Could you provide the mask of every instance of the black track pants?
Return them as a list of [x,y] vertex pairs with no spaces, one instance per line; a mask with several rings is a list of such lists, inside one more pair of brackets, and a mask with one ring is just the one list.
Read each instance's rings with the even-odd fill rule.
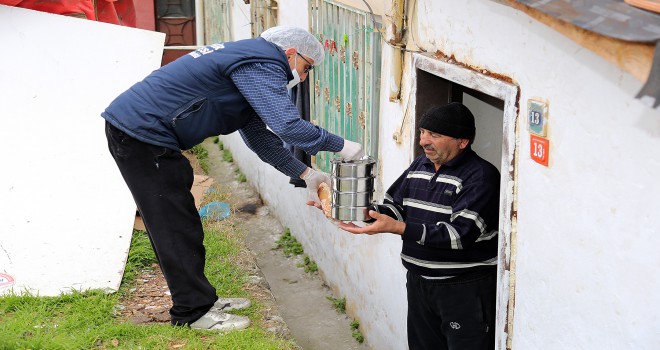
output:
[[496,292],[496,270],[491,271],[470,276],[457,277],[447,280],[429,280],[409,272],[407,274],[408,315],[407,319],[408,331],[409,350],[439,350],[443,349],[458,350],[493,350],[495,345],[494,332]]
[[172,324],[187,324],[195,321],[207,312],[217,299],[215,288],[209,282],[204,273],[205,260],[204,235],[200,217],[194,203],[194,198],[190,192],[194,179],[193,171],[189,162],[181,152],[140,142],[106,122],[106,133],[109,149],[120,171],[134,198],[171,293],[173,305],[170,311]]

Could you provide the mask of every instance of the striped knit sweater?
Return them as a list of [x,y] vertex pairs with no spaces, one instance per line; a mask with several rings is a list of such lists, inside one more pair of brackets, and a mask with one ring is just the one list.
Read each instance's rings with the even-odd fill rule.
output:
[[474,151],[469,149],[443,166],[436,173],[433,163],[424,155],[418,157],[387,191],[384,202],[377,210],[407,224],[402,236],[403,244],[401,256],[403,264],[410,272],[427,277],[447,277],[494,268],[497,263],[500,176],[497,168],[477,155]]

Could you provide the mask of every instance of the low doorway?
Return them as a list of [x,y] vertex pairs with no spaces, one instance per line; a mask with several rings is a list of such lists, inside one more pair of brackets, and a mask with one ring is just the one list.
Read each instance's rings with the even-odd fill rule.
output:
[[477,132],[473,147],[476,153],[493,164],[501,171],[499,241],[496,329],[496,349],[506,350],[508,334],[512,331],[512,285],[510,285],[513,272],[511,254],[511,245],[515,240],[513,208],[517,184],[515,176],[516,158],[516,123],[518,115],[518,86],[506,81],[476,71],[457,64],[453,64],[424,54],[413,54],[413,67],[411,76],[416,98],[412,114],[415,118],[413,127],[409,129],[414,135],[415,142],[411,151],[416,157],[422,154],[418,146],[419,137],[416,131],[419,119],[430,107],[451,102],[462,102],[474,113]]

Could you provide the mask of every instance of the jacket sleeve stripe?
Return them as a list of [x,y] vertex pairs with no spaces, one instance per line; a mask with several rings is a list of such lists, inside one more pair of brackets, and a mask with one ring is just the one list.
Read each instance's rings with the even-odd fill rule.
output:
[[445,222],[439,221],[441,222],[437,222],[438,227],[439,226],[445,226],[449,235],[451,248],[453,249],[457,249],[458,250],[463,249],[461,242],[461,237],[453,226]]
[[419,241],[417,241],[418,244],[423,245],[424,245],[426,237],[427,229],[426,224],[422,224],[423,232],[422,230],[422,235]]
[[458,216],[474,221],[476,225],[479,229],[482,234],[485,233],[486,227],[486,225],[483,219],[475,212],[466,209],[460,211],[453,214],[452,215],[450,221],[453,222]]
[[382,207],[387,209],[393,214],[388,216],[393,216],[399,221],[404,221],[403,217],[400,210],[398,208],[391,204],[383,204]]
[[452,214],[451,207],[445,206],[438,204],[413,199],[409,198],[405,198],[402,205],[416,208],[425,210],[435,212],[446,214]]
[[498,233],[498,230],[492,230],[492,231],[485,233],[481,234],[475,241],[476,242],[489,240],[495,237],[497,237]]
[[412,264],[422,267],[433,269],[459,269],[482,266],[488,266],[497,265],[497,257],[492,258],[487,260],[476,262],[462,262],[430,261],[418,259],[402,254],[401,255],[402,260],[406,261]]

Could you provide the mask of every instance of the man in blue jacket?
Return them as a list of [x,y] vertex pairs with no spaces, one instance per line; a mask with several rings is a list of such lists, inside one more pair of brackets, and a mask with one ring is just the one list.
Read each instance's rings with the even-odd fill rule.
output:
[[403,242],[401,256],[402,262],[407,271],[407,285],[408,312],[407,321],[408,343],[410,349],[486,350],[493,349],[495,344],[494,336],[499,207],[500,174],[496,167],[477,155],[470,147],[475,137],[475,119],[467,107],[460,103],[455,103],[433,108],[424,115],[419,124],[420,142],[425,154],[415,159],[409,167],[388,189],[383,203],[368,213],[376,221],[362,228],[350,223],[341,223],[340,227],[348,232],[366,234],[391,233],[400,235]]
[[229,134],[238,131],[249,148],[264,161],[290,177],[299,177],[305,181],[311,201],[318,201],[316,190],[321,182],[330,183],[327,175],[307,167],[284,148],[283,142],[297,147],[312,155],[320,151],[331,151],[348,160],[362,158],[362,145],[342,138],[301,119],[288,94],[288,90],[306,78],[309,71],[322,62],[324,55],[323,47],[313,35],[301,28],[281,26],[268,29],[259,38],[216,44],[200,48],[155,71],[117,97],[101,115],[106,121],[106,134],[110,151],[134,198],[171,293],[173,305],[170,311],[172,324],[222,331],[249,327],[248,317],[228,314],[224,311],[250,306],[249,300],[241,298],[219,298],[204,273],[205,259],[202,225],[190,191],[194,178],[191,166],[181,151],[191,148],[210,136]]

